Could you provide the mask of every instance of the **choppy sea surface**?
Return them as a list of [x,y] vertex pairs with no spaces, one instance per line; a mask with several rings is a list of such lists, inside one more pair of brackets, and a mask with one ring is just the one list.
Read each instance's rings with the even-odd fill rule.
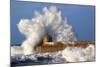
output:
[[73,47],[68,47],[63,50],[64,51],[55,52],[51,52],[43,53],[35,52],[34,50],[33,54],[29,55],[24,55],[23,50],[20,46],[11,46],[11,65],[14,66],[24,66],[33,65],[37,65],[52,64],[59,64],[63,63],[76,62],[85,62],[89,61],[87,62],[95,61],[95,46],[93,45],[88,46],[87,48]]

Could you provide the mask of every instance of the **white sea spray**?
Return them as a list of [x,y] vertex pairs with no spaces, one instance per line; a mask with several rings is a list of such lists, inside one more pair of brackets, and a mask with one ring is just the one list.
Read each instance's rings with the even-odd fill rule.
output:
[[44,36],[45,35],[47,34],[51,36],[53,41],[75,41],[77,40],[74,34],[74,32],[72,32],[72,26],[68,24],[67,18],[63,16],[62,17],[62,12],[55,6],[51,6],[49,7],[44,7],[41,14],[40,12],[39,12],[35,10],[34,13],[34,15],[32,19],[21,19],[18,25],[18,28],[20,32],[24,35],[25,35],[26,39],[22,44],[23,45],[21,45],[24,50],[24,53],[25,55],[32,54],[34,50],[34,47],[41,41]]

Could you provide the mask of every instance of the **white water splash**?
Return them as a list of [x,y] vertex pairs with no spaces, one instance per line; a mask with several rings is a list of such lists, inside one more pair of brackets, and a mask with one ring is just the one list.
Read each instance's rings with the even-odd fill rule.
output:
[[21,33],[26,36],[26,40],[21,44],[23,45],[21,45],[25,52],[23,52],[27,55],[28,54],[32,54],[32,53],[34,50],[34,46],[38,44],[44,36],[45,35],[47,34],[51,36],[54,42],[55,41],[76,41],[76,37],[75,37],[73,32],[72,31],[72,26],[68,24],[67,19],[67,18],[62,16],[62,12],[59,10],[58,9],[56,6],[52,6],[48,7],[44,7],[41,14],[40,12],[39,14],[39,12],[35,10],[34,12],[34,16],[31,20],[27,19],[21,19],[21,20],[18,25],[18,28]]
[[74,62],[87,61],[94,61],[95,59],[95,47],[93,45],[89,45],[88,47],[84,49],[76,47],[68,47],[62,51],[62,56],[69,62]]

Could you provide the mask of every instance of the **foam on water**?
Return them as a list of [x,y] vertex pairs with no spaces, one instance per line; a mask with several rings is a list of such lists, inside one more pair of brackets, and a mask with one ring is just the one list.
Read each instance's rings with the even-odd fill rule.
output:
[[[94,45],[90,45],[86,48],[74,47],[67,47],[63,50],[58,52],[54,52],[40,53],[34,51],[33,54],[28,55],[24,55],[23,50],[20,46],[15,47],[17,46],[12,46],[11,49],[11,56],[12,62],[13,62],[25,61],[26,63],[27,59],[29,59],[35,61],[39,61],[38,58],[41,57],[43,57],[40,59],[45,58],[51,58],[51,60],[48,60],[47,63],[59,63],[74,62],[79,62],[83,61],[81,62],[86,61],[94,61],[95,59],[95,49]],[[44,62],[43,60],[41,63]]]

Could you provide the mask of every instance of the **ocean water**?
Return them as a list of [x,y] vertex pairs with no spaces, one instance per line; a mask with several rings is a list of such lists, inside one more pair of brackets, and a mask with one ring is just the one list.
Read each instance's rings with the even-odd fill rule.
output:
[[47,64],[45,65],[50,64],[56,64],[67,63],[71,62],[69,63],[74,62],[91,62],[95,61],[95,46],[92,44],[88,44],[90,45],[86,48],[74,47],[67,47],[63,50],[58,52],[50,52],[42,53],[34,52],[33,54],[29,55],[24,55],[23,50],[20,46],[12,46],[11,49],[11,65],[14,66],[20,66],[35,65],[42,65]]

